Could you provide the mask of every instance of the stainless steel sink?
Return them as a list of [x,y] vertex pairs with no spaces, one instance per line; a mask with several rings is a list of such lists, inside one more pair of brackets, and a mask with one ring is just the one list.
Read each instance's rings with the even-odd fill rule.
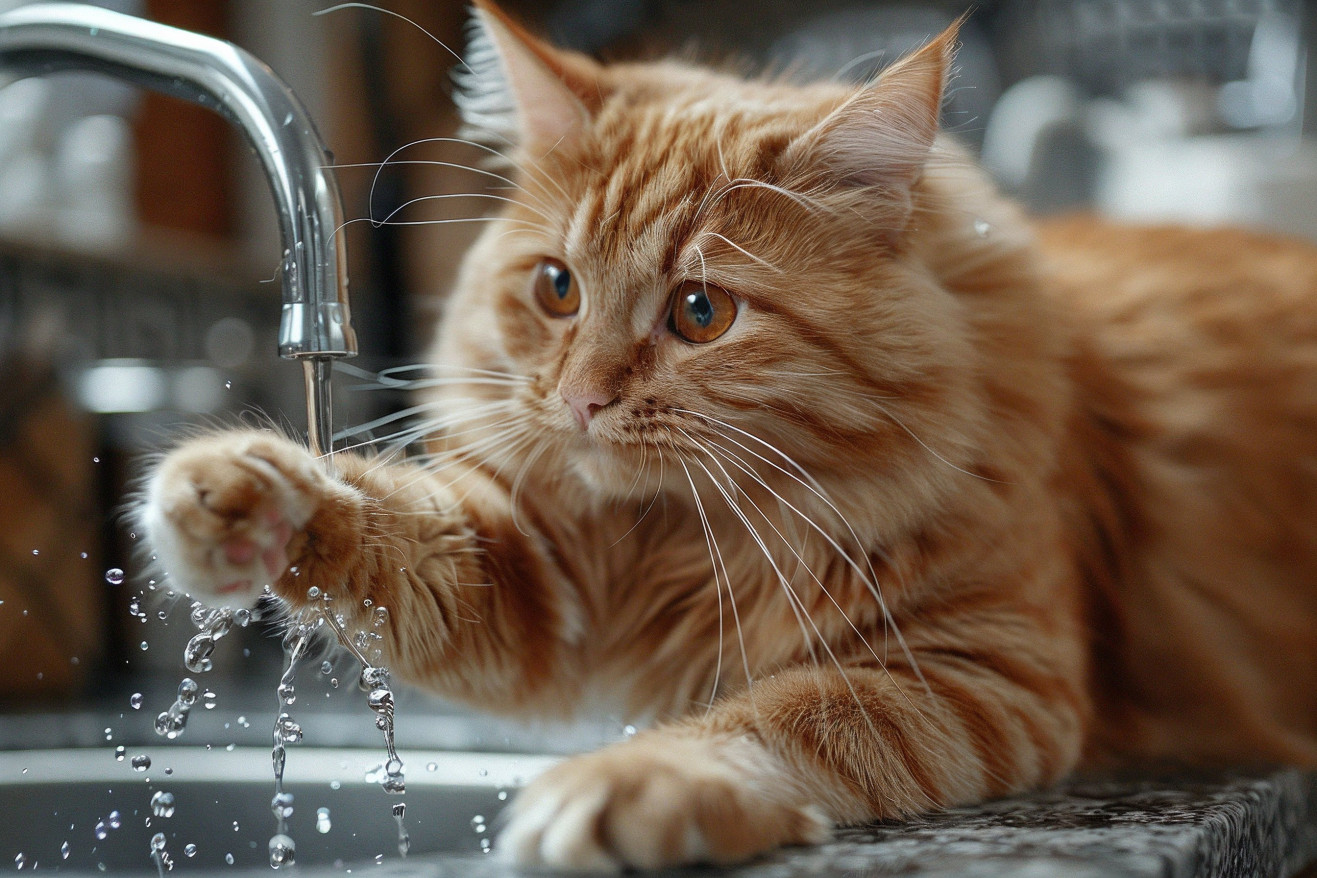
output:
[[[150,767],[134,769],[132,747],[118,760],[112,745],[94,748],[0,752],[0,866],[88,875],[122,872],[150,875],[157,870],[151,856],[151,837],[163,832],[174,874],[270,874],[268,842],[276,827],[271,805],[273,783],[270,750],[253,747],[153,747]],[[383,760],[383,749],[289,748],[284,788],[295,796],[288,834],[296,841],[297,874],[340,874],[359,865],[371,868],[371,874],[441,874],[457,867],[460,874],[488,873],[493,864],[483,850],[496,830],[496,818],[515,790],[560,757],[444,751],[406,752],[406,796],[389,796],[365,776]],[[404,824],[411,841],[409,859],[400,858],[398,826],[392,806],[406,802]],[[156,813],[151,800],[157,791],[173,794],[172,814]]]

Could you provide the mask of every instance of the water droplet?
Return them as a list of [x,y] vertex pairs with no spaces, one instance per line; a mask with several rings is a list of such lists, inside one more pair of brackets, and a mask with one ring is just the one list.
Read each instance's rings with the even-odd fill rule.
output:
[[38,549],[33,549],[32,551],[32,555],[35,556],[39,556],[40,553]]
[[153,813],[156,817],[169,818],[173,816],[175,809],[175,797],[171,792],[163,791],[157,791],[152,796],[150,802]]
[[628,738],[634,737],[637,733],[637,728],[633,725],[628,724],[623,727],[623,735]]
[[492,845],[491,841],[488,837],[480,839],[480,848],[482,853],[486,854],[490,853]]
[[71,853],[71,848],[70,844],[67,840],[62,843],[60,850],[61,858],[67,860]]
[[431,762],[427,763],[426,768],[427,771],[432,772],[436,772],[438,767],[437,762]]
[[131,759],[130,763],[134,771],[143,772],[150,768],[151,762],[150,757],[144,754],[140,754]]
[[331,781],[329,785],[331,790],[338,791],[341,787],[341,782],[337,779]]
[[150,843],[152,851],[156,852],[160,852],[164,850],[167,842],[166,837],[163,833],[159,832],[152,836]]
[[229,865],[233,865],[235,860],[233,855],[231,852],[225,854],[225,862]]
[[124,760],[126,752],[126,746],[120,745],[115,748],[114,752],[115,760],[120,762]]
[[110,828],[116,830],[120,828],[122,819],[119,810],[112,810],[107,818],[107,822]]
[[271,837],[269,844],[269,857],[270,865],[273,869],[277,869],[294,864],[296,848],[293,839],[286,834],[278,833]]
[[106,825],[103,821],[99,821],[95,824],[94,831],[95,837],[99,840],[104,840],[108,834],[108,830]]
[[147,651],[149,648],[149,643],[144,640],[140,644],[140,649],[143,651]]
[[321,595],[321,591],[319,587],[315,586],[311,586],[307,591],[307,598],[313,601],[319,599]]
[[326,676],[332,673],[333,669],[333,664],[327,660],[322,662],[321,669],[321,673]]
[[327,807],[319,807],[316,813],[316,828],[319,833],[326,834],[331,830],[332,826],[330,811]]
[[296,699],[296,693],[294,684],[290,681],[280,683],[277,689],[277,695],[284,705],[291,705],[295,703]]
[[471,826],[474,832],[480,834],[486,832],[487,828],[486,822],[484,816],[480,814],[476,814],[471,821]]
[[227,389],[232,389],[232,381],[230,380],[226,380],[224,385],[226,390]]
[[195,856],[197,852],[197,846],[193,843],[188,843],[184,848],[184,853],[189,859]]
[[197,683],[190,678],[183,678],[178,686],[177,699],[180,704],[189,707],[195,703],[199,688]]
[[275,817],[281,820],[285,820],[293,815],[294,809],[293,805],[294,799],[293,794],[286,792],[279,792],[271,799],[271,810]]
[[204,709],[211,710],[217,706],[217,694],[210,690],[205,690],[202,694],[202,701]]
[[142,693],[138,692],[131,695],[129,701],[131,709],[140,710],[144,699]]
[[24,868],[26,861],[25,855],[20,852],[16,856],[14,861],[17,869],[21,870]]
[[117,567],[113,567],[106,570],[105,575],[105,581],[110,584],[117,586],[122,584],[126,578],[123,570]]
[[499,790],[497,794],[497,799],[500,801],[506,801],[508,797],[508,792],[505,790]]
[[982,218],[979,218],[974,221],[974,230],[977,235],[982,238],[987,237],[991,231],[992,228],[990,223]]

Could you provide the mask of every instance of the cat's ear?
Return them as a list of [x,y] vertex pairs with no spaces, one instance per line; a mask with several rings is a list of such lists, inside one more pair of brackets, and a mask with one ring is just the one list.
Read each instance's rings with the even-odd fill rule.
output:
[[897,198],[909,198],[909,189],[921,174],[937,132],[943,93],[953,65],[959,21],[922,48],[886,69],[879,77],[790,144],[785,157],[790,166],[807,173],[824,173],[841,184],[879,188]]
[[457,75],[459,91],[455,98],[466,124],[500,136],[523,147],[538,158],[582,133],[589,121],[592,104],[597,103],[601,94],[596,65],[582,55],[561,51],[535,37],[488,0],[475,0],[468,36],[465,70]]

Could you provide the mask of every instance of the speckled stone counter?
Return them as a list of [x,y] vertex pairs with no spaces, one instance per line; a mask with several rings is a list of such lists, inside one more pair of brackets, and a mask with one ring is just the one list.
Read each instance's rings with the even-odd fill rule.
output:
[[[1317,857],[1317,775],[1286,770],[1211,777],[1129,781],[1076,780],[1057,790],[949,812],[915,822],[842,830],[833,842],[817,848],[787,849],[750,865],[728,870],[701,868],[664,872],[664,877],[791,878],[878,878],[882,876],[937,876],[941,878],[1078,878],[1219,876],[1225,878],[1292,875]],[[448,858],[398,863],[400,874],[480,878],[518,874],[488,859]],[[393,874],[387,868],[371,870],[374,875]]]

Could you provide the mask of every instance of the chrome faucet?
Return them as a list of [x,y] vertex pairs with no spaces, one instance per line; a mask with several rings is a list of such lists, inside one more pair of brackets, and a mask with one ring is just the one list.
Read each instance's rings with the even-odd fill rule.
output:
[[284,251],[282,268],[283,300],[278,349],[279,356],[303,361],[308,395],[308,434],[313,453],[331,452],[330,378],[334,359],[355,356],[358,344],[350,322],[341,197],[330,168],[331,160],[305,108],[285,83],[253,55],[228,42],[84,4],[52,2],[23,6],[0,15],[0,67],[24,76],[71,70],[95,71],[208,107],[241,128],[260,158],[274,197]]

